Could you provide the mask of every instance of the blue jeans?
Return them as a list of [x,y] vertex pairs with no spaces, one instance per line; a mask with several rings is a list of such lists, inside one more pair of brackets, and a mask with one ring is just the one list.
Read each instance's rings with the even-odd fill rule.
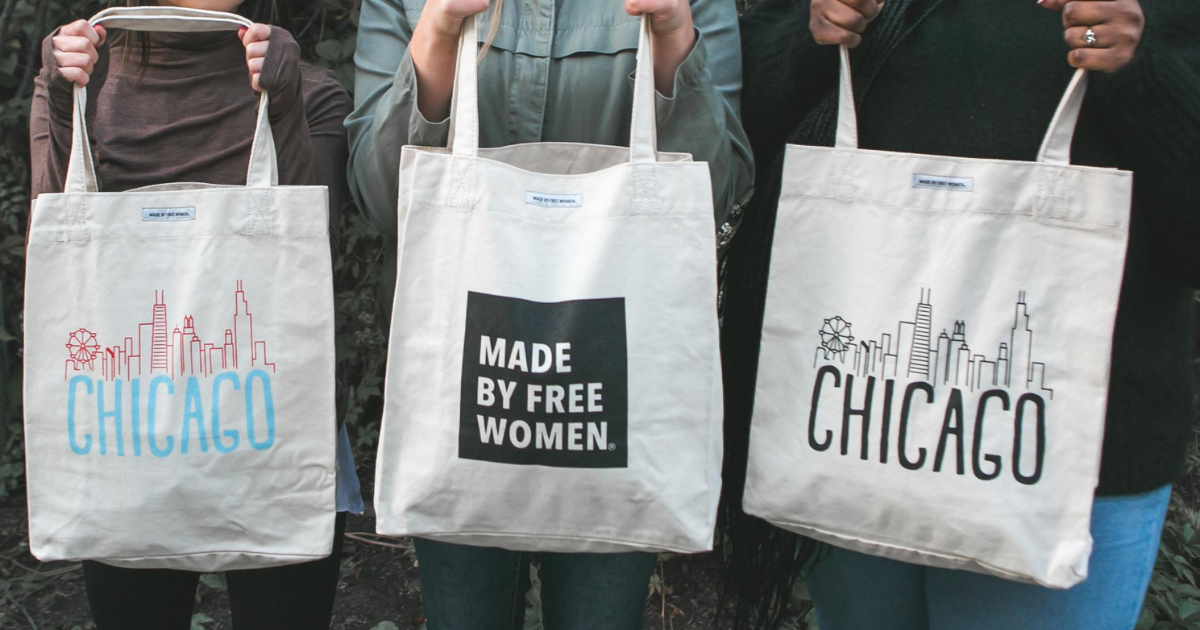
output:
[[[531,554],[500,549],[460,545],[417,538],[415,542],[421,576],[422,597],[429,630],[522,630],[526,607],[525,596],[531,585],[529,565]],[[649,580],[657,555],[650,553],[590,554],[541,553],[539,570],[544,626],[546,630],[641,630]]]
[[1171,491],[1171,486],[1140,495],[1097,498],[1093,506],[1091,528],[1094,546],[1089,565],[1089,578],[1068,590],[1055,590],[964,571],[929,568],[837,549],[816,564],[806,582],[815,604],[821,630],[998,630],[1021,629],[1087,630],[1129,630],[1135,626],[1152,573]]

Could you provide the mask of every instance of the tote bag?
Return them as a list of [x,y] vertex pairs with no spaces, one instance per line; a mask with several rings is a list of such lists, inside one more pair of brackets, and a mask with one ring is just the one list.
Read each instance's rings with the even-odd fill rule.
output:
[[772,254],[744,503],[745,510],[790,531],[851,550],[924,565],[970,570],[1063,589],[1085,579],[1090,548],[1089,519],[1098,474],[1105,415],[1111,343],[1127,236],[1132,177],[1129,172],[1069,165],[1069,153],[1087,77],[1081,70],[1072,80],[1034,163],[892,153],[859,149],[848,56],[843,48],[836,147],[788,146]]
[[392,321],[375,494],[378,532],[527,551],[612,552],[639,550],[701,551],[711,548],[719,486],[721,398],[716,305],[716,238],[708,167],[687,157],[656,152],[651,48],[644,23],[638,55],[630,149],[559,142],[479,149],[475,22],[467,19],[458,56],[450,149],[404,147],[399,173],[399,271]]
[[[246,187],[173,182],[119,193],[99,192],[84,121],[86,90],[75,88],[74,129],[65,193],[39,195],[34,207],[28,249],[25,319],[24,405],[31,553],[43,561],[95,559],[118,566],[209,571],[270,566],[312,560],[329,555],[334,532],[335,432],[332,276],[327,221],[327,190],[322,186],[280,186],[265,93],[261,97]],[[234,30],[251,24],[241,16],[209,11],[148,7],[107,9],[93,17],[90,23],[133,30],[178,31]]]

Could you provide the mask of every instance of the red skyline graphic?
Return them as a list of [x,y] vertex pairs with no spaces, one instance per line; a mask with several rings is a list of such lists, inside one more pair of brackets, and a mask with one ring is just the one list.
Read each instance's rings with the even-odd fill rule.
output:
[[[182,375],[212,376],[218,371],[267,367],[274,374],[275,364],[267,360],[267,342],[255,337],[254,322],[243,287],[243,281],[235,283],[233,324],[225,330],[220,345],[203,341],[195,332],[194,315],[184,315],[182,324],[169,331],[168,314],[165,291],[156,291],[150,321],[137,323],[136,336],[126,336],[120,345],[102,347],[97,334],[83,328],[70,333],[66,344],[69,354],[64,366],[64,380],[73,372],[96,371],[98,362],[102,378],[110,382],[121,377],[130,378],[141,375],[144,368],[149,367],[149,374],[163,374],[175,378]],[[142,363],[148,350],[149,354],[148,366]]]

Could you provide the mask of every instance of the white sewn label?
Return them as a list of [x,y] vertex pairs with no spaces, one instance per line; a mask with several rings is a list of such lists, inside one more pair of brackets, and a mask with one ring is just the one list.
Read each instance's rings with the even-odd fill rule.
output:
[[973,192],[973,178],[948,177],[916,173],[913,176],[912,188],[919,188],[965,192]]
[[172,207],[170,208],[142,208],[142,221],[194,221],[196,218],[196,207]]
[[582,207],[582,195],[559,195],[542,193],[531,191],[526,191],[525,198],[525,204],[549,208],[577,208]]

